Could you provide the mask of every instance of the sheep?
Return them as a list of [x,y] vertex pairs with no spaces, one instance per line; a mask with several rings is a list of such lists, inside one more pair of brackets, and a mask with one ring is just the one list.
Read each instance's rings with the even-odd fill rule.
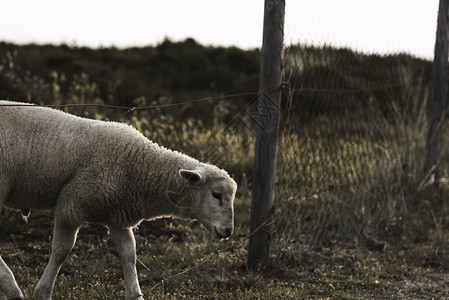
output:
[[[50,259],[34,291],[35,300],[50,299],[58,272],[74,245],[80,225],[87,222],[96,223],[107,226],[112,239],[116,245],[124,273],[126,299],[144,300],[138,281],[136,266],[135,240],[132,229],[143,221],[172,216],[199,220],[215,239],[229,238],[234,228],[234,201],[237,185],[227,172],[209,163],[203,163],[186,155],[165,148],[146,138],[134,127],[121,123],[95,120],[79,117],[54,109],[18,102],[0,101],[0,212],[3,205],[27,213],[31,210],[54,210],[54,232]],[[0,289],[8,299],[22,299],[23,295],[10,269],[0,257]]]

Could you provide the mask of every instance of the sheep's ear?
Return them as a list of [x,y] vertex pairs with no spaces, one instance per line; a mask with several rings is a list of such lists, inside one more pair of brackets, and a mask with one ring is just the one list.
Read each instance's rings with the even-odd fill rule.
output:
[[199,170],[190,170],[180,169],[179,172],[180,176],[187,180],[191,183],[194,184],[198,183],[202,180],[202,176]]

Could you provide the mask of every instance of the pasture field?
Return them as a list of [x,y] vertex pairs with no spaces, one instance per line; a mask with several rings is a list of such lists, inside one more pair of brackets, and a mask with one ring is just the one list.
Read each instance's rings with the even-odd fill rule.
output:
[[[303,249],[302,254],[287,261],[280,261],[275,258],[271,267],[258,273],[246,269],[249,198],[239,197],[236,206],[236,232],[229,240],[220,242],[213,240],[199,222],[167,219],[142,223],[136,231],[138,261],[137,265],[141,287],[146,299],[445,299],[449,293],[449,240],[447,231],[434,231],[430,240],[398,248],[386,248],[382,250],[375,250],[353,244],[340,243],[319,249]],[[74,249],[62,268],[54,292],[54,299],[124,299],[124,285],[119,259],[104,227],[97,225],[86,225],[81,230]],[[1,214],[1,240],[0,253],[13,271],[26,299],[30,299],[35,286],[44,269],[49,257],[52,224],[50,213],[32,212],[28,224],[23,223],[19,212],[7,210]]]

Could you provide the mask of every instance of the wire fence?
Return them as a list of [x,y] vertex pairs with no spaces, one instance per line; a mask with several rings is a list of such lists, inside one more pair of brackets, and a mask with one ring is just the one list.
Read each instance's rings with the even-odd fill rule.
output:
[[[339,240],[359,238],[381,240],[380,231],[397,222],[409,207],[412,195],[411,185],[421,186],[421,157],[424,151],[424,138],[426,127],[425,106],[430,78],[430,62],[403,55],[386,56],[357,53],[347,49],[294,45],[286,48],[284,62],[285,77],[279,109],[280,113],[278,149],[278,168],[276,181],[275,224],[275,255],[279,257],[293,257],[307,245],[320,247]],[[43,105],[59,108],[85,116],[104,119],[109,117],[99,110],[103,108],[126,112],[112,118],[133,124],[148,137],[164,145],[218,165],[227,170],[241,183],[245,181],[251,186],[258,115],[257,104],[258,92],[245,92],[173,102],[163,98],[151,103],[144,99],[137,99],[134,106],[109,105],[102,101],[89,102],[90,92],[88,86],[81,95],[72,95],[63,101],[57,94]],[[211,131],[198,119],[178,119],[164,109],[170,108],[184,108],[199,104],[215,104],[214,118],[218,120],[227,103],[242,101],[246,104],[228,120],[220,119]]]
[[[313,46],[304,37],[310,27],[299,24],[309,16],[304,16],[297,23],[298,28],[287,28],[286,31],[301,32],[297,37],[303,44],[292,44],[285,48],[284,66],[286,87],[280,104],[281,118],[279,126],[278,157],[275,210],[276,221],[274,230],[273,255],[282,261],[296,261],[307,247],[317,248],[326,247],[339,243],[364,244],[375,249],[426,239],[426,232],[433,226],[442,226],[437,211],[445,211],[439,202],[423,192],[433,184],[431,175],[435,170],[427,170],[425,164],[429,151],[426,145],[428,130],[428,103],[430,95],[432,76],[440,77],[432,73],[432,62],[399,52],[390,55],[373,52],[367,54],[329,44]],[[442,165],[440,182],[445,183],[447,175],[447,139],[443,137],[441,156],[432,168]],[[414,15],[421,18],[422,14],[415,3],[410,6],[411,14],[397,19],[399,23]],[[338,2],[336,10],[349,9],[348,3]],[[321,23],[316,20],[314,30],[318,30]],[[347,30],[352,30],[359,25],[353,24]],[[295,3],[304,9],[307,5]],[[447,190],[443,183],[441,192]],[[383,36],[381,32],[375,32],[379,36]],[[436,15],[432,21],[436,24]]]
[[286,81],[288,85],[281,102],[281,112],[277,182],[275,245],[275,255],[281,259],[297,258],[305,246],[325,247],[340,241],[365,242],[376,247],[382,247],[398,238],[400,225],[419,190],[424,185],[422,167],[427,126],[425,108],[430,77],[430,63],[407,55],[383,56],[358,53],[345,49],[306,47],[300,45],[288,48],[285,57]]
[[[388,55],[358,53],[348,49],[329,46],[307,46],[299,44],[286,47],[284,58],[284,80],[279,108],[278,149],[273,235],[273,255],[280,260],[296,260],[306,247],[325,247],[340,242],[363,243],[379,249],[390,243],[401,242],[404,237],[402,224],[409,218],[411,208],[422,204],[419,194],[427,184],[423,168],[427,125],[426,106],[432,69],[431,62],[404,54]],[[107,99],[99,99],[94,85],[88,82],[72,84],[66,96],[60,93],[61,80],[55,74],[51,83],[30,77],[21,80],[12,66],[14,61],[10,57],[0,69],[0,78],[6,78],[5,85],[18,82],[30,90],[46,97],[46,106],[58,107],[84,116],[125,121],[135,126],[148,137],[167,147],[184,152],[199,159],[213,163],[229,171],[241,185],[251,188],[257,120],[257,97],[261,94],[253,90],[174,102],[168,98],[161,97],[153,102],[143,97],[134,100],[133,106],[109,105]],[[189,117],[189,109],[199,103],[212,105],[213,109],[205,108],[213,121],[205,126],[203,119]],[[98,106],[126,112],[117,116],[99,113]],[[449,154],[444,140],[443,163]],[[176,114],[167,113],[166,108],[178,108]],[[442,168],[442,183],[447,176],[446,168]],[[240,103],[229,107],[230,102]]]

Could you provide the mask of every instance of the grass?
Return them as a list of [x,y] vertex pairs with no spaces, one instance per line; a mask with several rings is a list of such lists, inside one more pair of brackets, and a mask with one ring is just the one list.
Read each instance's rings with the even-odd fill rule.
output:
[[[247,222],[248,198],[237,203],[236,233],[230,240],[222,242],[213,241],[201,224],[194,221],[161,220],[142,224],[136,231],[139,279],[146,299],[443,299],[449,291],[449,246],[448,232],[435,232],[429,241],[401,249],[387,248],[381,251],[372,251],[356,245],[338,244],[318,250],[304,247],[302,254],[287,261],[274,258],[273,265],[259,274],[246,269],[247,247]],[[75,247],[68,259],[64,264],[58,277],[54,293],[54,299],[124,299],[124,285],[119,259],[104,227],[97,225],[86,225],[81,230]],[[3,235],[2,252],[4,259],[11,267],[26,297],[30,298],[49,257],[51,226],[51,216],[47,213],[33,212],[28,224],[16,223],[25,230],[9,235]],[[3,215],[18,216],[18,212],[6,211]]]

